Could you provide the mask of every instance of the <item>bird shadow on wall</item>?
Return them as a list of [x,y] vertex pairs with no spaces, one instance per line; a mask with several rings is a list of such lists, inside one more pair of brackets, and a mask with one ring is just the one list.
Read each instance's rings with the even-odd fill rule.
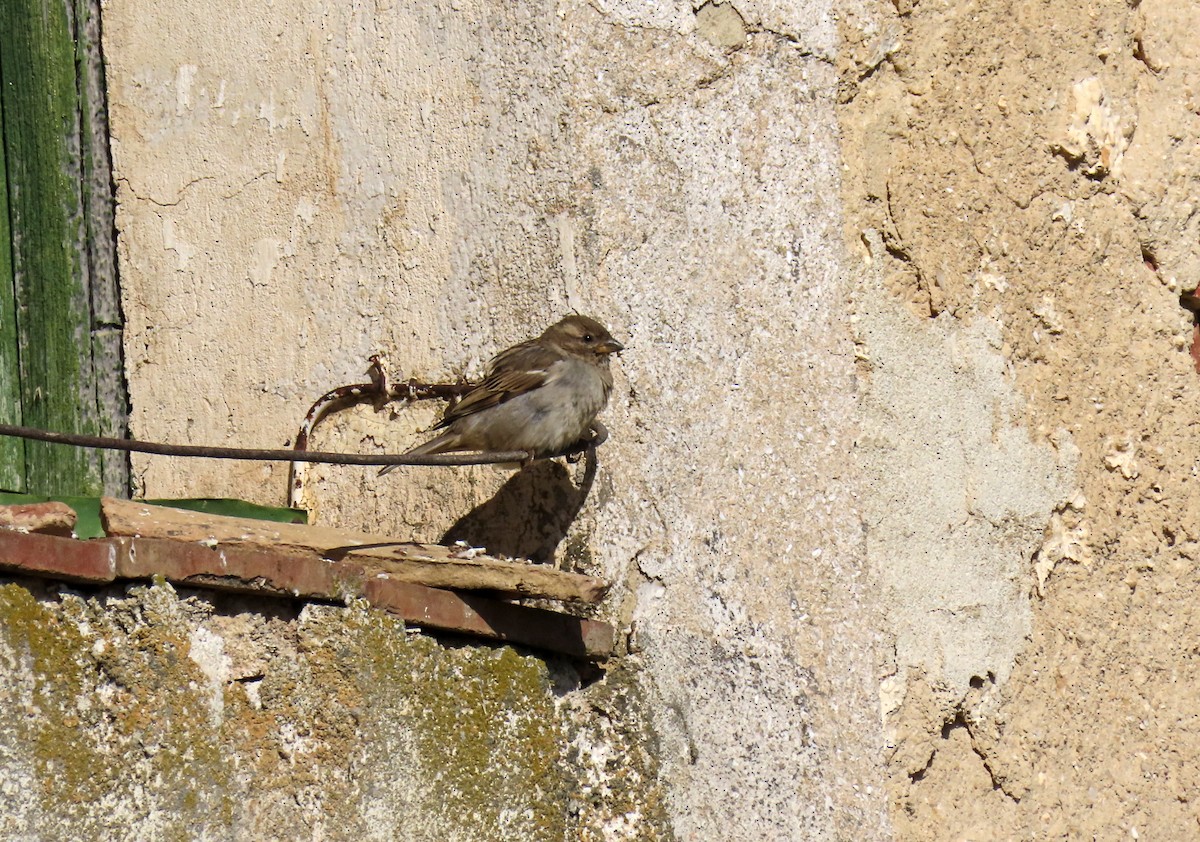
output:
[[589,450],[583,457],[585,461],[583,476],[578,486],[572,479],[570,471],[558,460],[544,460],[525,467],[506,482],[493,497],[459,519],[442,537],[442,545],[462,541],[473,547],[484,547],[489,554],[528,559],[536,563],[551,563],[558,547],[581,510],[594,483],[597,471],[596,450]]

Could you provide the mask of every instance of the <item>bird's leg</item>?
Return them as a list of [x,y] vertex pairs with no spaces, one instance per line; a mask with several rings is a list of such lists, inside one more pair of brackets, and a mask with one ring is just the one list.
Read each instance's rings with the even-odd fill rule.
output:
[[566,461],[571,464],[577,463],[590,450],[598,446],[607,440],[608,434],[607,428],[598,421],[594,421],[587,435],[570,447],[572,451],[565,456]]

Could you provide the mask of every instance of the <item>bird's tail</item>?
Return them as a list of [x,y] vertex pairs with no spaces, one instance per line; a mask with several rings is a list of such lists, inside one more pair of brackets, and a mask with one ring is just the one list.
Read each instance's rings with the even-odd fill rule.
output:
[[[457,442],[457,436],[447,432],[403,453],[404,456],[414,456],[444,453],[453,451]],[[399,465],[387,465],[378,472],[382,476],[401,466]]]

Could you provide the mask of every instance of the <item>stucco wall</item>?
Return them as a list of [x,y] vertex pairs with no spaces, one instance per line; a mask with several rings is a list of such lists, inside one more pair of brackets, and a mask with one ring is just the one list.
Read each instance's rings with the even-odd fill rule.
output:
[[[598,468],[544,463],[523,471],[316,469],[305,480],[318,522],[432,540],[450,536],[611,578],[615,589],[600,611],[628,641],[602,669],[410,632],[362,607],[270,605],[151,587],[89,594],[15,583],[2,590],[5,709],[31,714],[0,723],[9,831],[60,821],[106,830],[119,816],[133,838],[195,825],[220,838],[324,838],[847,839],[1188,838],[1197,831],[1194,638],[1199,530],[1191,320],[1176,298],[1197,283],[1197,22],[1185,4],[897,3],[413,3],[260,5],[233,16],[216,4],[109,1],[105,21],[134,435],[152,440],[282,446],[318,394],[362,379],[369,354],[382,352],[394,374],[435,380],[477,375],[489,356],[575,308],[603,319],[625,343]],[[231,496],[280,504],[288,483],[282,466],[137,459],[134,471],[146,495]],[[317,431],[320,448],[393,451],[413,444],[435,415],[426,408],[342,412]],[[77,788],[110,800],[72,808]]]
[[[369,354],[383,352],[393,374],[433,379],[477,375],[488,356],[575,308],[603,319],[630,349],[621,358],[599,467],[540,465],[516,476],[492,470],[403,470],[380,480],[372,469],[316,469],[306,479],[318,522],[428,539],[456,536],[609,577],[616,585],[601,612],[630,638],[620,657],[582,685],[548,680],[525,655],[532,679],[505,703],[519,719],[531,708],[558,711],[561,729],[513,736],[531,752],[591,758],[591,766],[554,765],[558,788],[538,810],[559,816],[544,838],[883,838],[886,834],[872,585],[866,570],[855,461],[854,364],[835,113],[837,36],[832,7],[818,3],[739,4],[415,3],[265,5],[231,16],[223,6],[113,2],[105,10],[134,434],[152,440],[283,445],[312,400],[332,387],[362,380]],[[287,490],[284,467],[139,459],[134,469],[146,495],[222,495],[278,504]],[[413,444],[433,410],[361,410],[331,418],[313,442],[318,448],[396,450]],[[392,791],[371,811],[321,787],[272,813],[282,822],[356,813],[355,823],[398,836],[428,802]],[[361,679],[352,653],[339,676],[295,688],[299,701]],[[507,680],[490,666],[502,656],[485,647],[444,657],[473,659],[483,686]],[[396,662],[375,676],[383,684],[422,684],[411,664]],[[394,776],[394,764],[336,766],[351,786],[358,775]],[[210,629],[214,648],[239,646],[238,628]],[[495,756],[485,766],[498,779],[527,775]],[[347,726],[364,743],[377,739],[374,717]],[[479,838],[514,838],[481,813]],[[237,833],[252,835],[252,810],[228,819]],[[270,632],[308,638],[301,617]],[[421,718],[400,715],[405,734],[423,734]],[[284,720],[265,721],[265,737],[282,740]],[[476,682],[459,678],[467,714]],[[449,753],[445,776],[464,761]],[[332,738],[312,732],[313,751]]]
[[889,3],[844,19],[841,91],[847,235],[864,262],[856,308],[861,347],[869,558],[883,583],[882,602],[896,645],[883,684],[887,716],[889,788],[897,837],[909,839],[1186,839],[1196,836],[1197,674],[1193,667],[1197,596],[1197,375],[1191,356],[1192,319],[1177,297],[1200,282],[1194,201],[1200,169],[1196,99],[1198,22],[1194,5],[1149,0],[1139,3]]

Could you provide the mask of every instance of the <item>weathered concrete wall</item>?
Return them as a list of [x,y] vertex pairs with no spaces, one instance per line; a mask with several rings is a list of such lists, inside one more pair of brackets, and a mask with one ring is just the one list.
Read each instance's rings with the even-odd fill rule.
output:
[[870,559],[879,576],[895,655],[883,682],[888,727],[890,787],[897,836],[905,839],[1120,838],[1186,839],[1197,835],[1197,671],[1192,667],[1200,581],[1196,564],[1200,517],[1194,485],[1200,447],[1194,434],[1198,378],[1190,358],[1191,320],[1176,297],[1200,281],[1195,199],[1200,169],[1195,85],[1200,66],[1200,27],[1193,4],[1148,1],[1081,4],[934,2],[884,4],[845,20],[846,48],[841,55],[847,240],[860,245],[863,265],[856,306],[861,354]]
[[[168,584],[90,595],[12,582],[1,587],[0,698],[7,713],[0,721],[0,831],[6,839],[387,839],[438,840],[602,838],[606,823],[623,823],[631,810],[642,828],[662,825],[655,787],[638,780],[637,769],[654,769],[648,732],[627,740],[598,722],[591,703],[619,705],[626,723],[639,719],[636,707],[623,704],[629,679],[619,673],[584,701],[572,666],[502,648],[443,646],[366,607],[298,606],[194,592],[176,593]],[[608,753],[621,751],[637,796],[606,785]]]
[[[607,576],[617,584],[601,613],[628,634],[628,652],[595,675],[525,653],[427,639],[356,607],[282,608],[146,589],[97,596],[4,590],[7,709],[34,712],[0,727],[13,831],[47,820],[108,821],[101,809],[62,806],[82,786],[134,811],[133,828],[152,830],[184,818],[248,839],[293,827],[358,838],[816,839],[1189,838],[1197,829],[1194,647],[1200,531],[1191,322],[1176,296],[1197,283],[1197,24],[1187,4],[897,3],[399,3],[262,6],[231,20],[217,6],[109,1],[106,18],[134,432],[149,439],[282,445],[317,394],[361,378],[369,353],[384,351],[394,372],[433,379],[477,374],[489,355],[575,308],[601,317],[625,343],[599,467],[541,464],[515,475],[494,471],[318,469],[306,478],[319,521],[431,539],[451,537]],[[136,473],[147,495],[235,495],[278,504],[287,490],[282,467],[139,460]],[[319,430],[317,447],[401,449],[434,417],[425,408],[342,413]]]
[[[263,5],[232,16],[221,4],[110,1],[105,18],[134,434],[147,439],[277,446],[289,439],[311,400],[332,387],[362,380],[368,355],[384,351],[394,373],[432,379],[478,374],[488,356],[575,308],[602,318],[630,348],[620,361],[600,467],[540,465],[514,476],[496,471],[317,469],[306,478],[319,522],[432,539],[451,536],[601,574],[617,583],[602,612],[630,636],[629,651],[583,687],[564,665],[484,647],[446,648],[346,608],[306,609],[296,618],[245,605],[235,618],[156,588],[115,604],[50,598],[31,612],[138,612],[139,624],[110,642],[121,658],[142,659],[158,635],[174,637],[175,666],[148,682],[127,680],[124,706],[153,706],[170,723],[186,717],[211,753],[192,757],[168,725],[131,722],[133,742],[178,739],[179,778],[155,778],[152,752],[134,828],[193,815],[246,839],[297,826],[344,838],[844,839],[887,837],[873,583],[866,571],[856,463],[855,364],[837,139],[834,9],[828,3],[650,4],[438,2]],[[279,504],[287,491],[283,466],[137,459],[134,472],[145,495],[238,496]],[[394,450],[411,445],[434,416],[426,409],[346,412],[320,428],[315,447]],[[187,800],[186,775],[206,778],[213,744],[228,768],[201,803]],[[70,632],[61,657],[90,670],[91,637]],[[96,700],[110,692],[100,680],[77,688],[51,681],[54,697]],[[230,670],[219,655],[257,646],[249,679]],[[97,747],[98,761],[115,767],[125,755]],[[536,793],[512,791],[531,777],[547,782]],[[472,723],[456,737],[447,721]]]

